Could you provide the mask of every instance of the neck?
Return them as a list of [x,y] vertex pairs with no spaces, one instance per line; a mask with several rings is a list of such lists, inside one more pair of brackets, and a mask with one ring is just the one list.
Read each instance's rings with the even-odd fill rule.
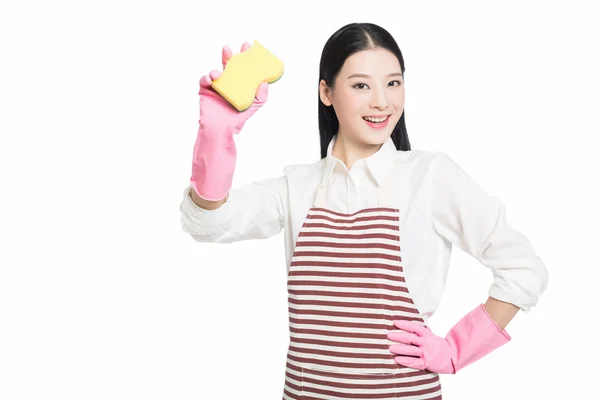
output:
[[332,150],[332,155],[340,160],[345,164],[347,169],[350,170],[353,164],[358,160],[370,157],[372,155],[378,151],[383,146],[379,144],[374,145],[365,143],[357,142],[347,139],[343,136],[338,134]]

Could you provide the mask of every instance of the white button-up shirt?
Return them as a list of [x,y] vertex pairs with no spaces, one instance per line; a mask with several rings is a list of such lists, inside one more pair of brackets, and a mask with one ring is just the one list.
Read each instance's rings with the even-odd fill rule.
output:
[[288,166],[283,170],[283,176],[234,188],[230,192],[226,203],[215,210],[203,210],[192,201],[190,195],[191,186],[185,187],[180,208],[182,229],[198,242],[214,242],[227,243],[243,240],[267,238],[284,231],[286,262],[289,269],[297,237],[320,184],[327,185],[326,207],[334,211],[352,213],[364,208],[377,206],[379,187],[390,172],[397,177],[397,183],[390,193],[394,206],[400,210],[399,230],[404,272],[408,281],[412,282],[410,289],[415,304],[424,316],[431,317],[437,307],[445,285],[453,244],[473,256],[493,272],[493,281],[489,289],[489,296],[515,305],[527,313],[535,305],[548,284],[548,273],[542,261],[534,252],[527,238],[508,224],[505,218],[505,206],[501,200],[486,193],[465,171],[443,152],[421,150],[397,151],[391,138],[372,156],[355,162],[350,170],[338,159],[331,155],[335,137],[329,145],[327,157],[312,164]]

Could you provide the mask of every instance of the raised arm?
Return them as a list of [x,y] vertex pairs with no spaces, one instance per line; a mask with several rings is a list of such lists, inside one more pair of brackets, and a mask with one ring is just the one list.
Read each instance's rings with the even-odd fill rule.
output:
[[287,180],[283,176],[278,178],[265,180],[246,185],[230,190],[225,202],[220,206],[214,209],[203,208],[194,202],[190,195],[195,192],[190,186],[184,189],[180,207],[181,223],[182,229],[198,242],[230,243],[235,241],[268,238],[280,232],[284,227],[287,212],[288,197]]
[[[234,136],[240,133],[246,121],[252,116],[266,103],[268,95],[268,84],[263,82],[257,90],[254,102],[246,110],[238,111],[212,88],[212,81],[219,78],[221,72],[214,70],[201,78],[199,91],[200,101],[200,115],[198,131],[193,151],[192,168],[189,187],[185,189],[180,209],[182,229],[198,241],[228,242],[253,238],[267,237],[281,231],[287,202],[287,185],[284,177],[259,182],[231,191],[233,177],[236,165],[237,151]],[[226,45],[222,52],[223,69],[232,55],[231,49]],[[251,49],[247,41],[242,47],[241,52]]]

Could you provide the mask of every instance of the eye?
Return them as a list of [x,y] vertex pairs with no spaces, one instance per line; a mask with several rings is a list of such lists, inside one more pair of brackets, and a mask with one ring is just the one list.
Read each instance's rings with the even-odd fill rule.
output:
[[390,82],[390,86],[399,86],[401,85],[401,81],[397,80],[393,80],[395,81]]
[[365,84],[363,83],[358,83],[354,85],[353,84],[353,88],[359,89],[363,89],[369,87]]

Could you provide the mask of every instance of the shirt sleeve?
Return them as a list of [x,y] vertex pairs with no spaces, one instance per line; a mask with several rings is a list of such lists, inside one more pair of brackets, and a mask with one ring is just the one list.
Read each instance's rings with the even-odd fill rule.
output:
[[506,220],[506,208],[502,200],[485,192],[449,155],[439,152],[432,161],[431,170],[431,207],[433,228],[437,234],[453,243],[491,269],[493,276],[493,281],[489,290],[489,296],[499,300],[511,303],[528,313],[537,303],[540,296],[545,290],[548,284],[549,274],[543,262],[536,254],[527,238],[521,233],[512,228]]
[[227,200],[223,205],[214,210],[205,210],[194,203],[190,196],[191,186],[186,187],[183,192],[183,198],[180,204],[180,219],[182,229],[198,242],[230,243],[236,241],[267,238],[279,233],[284,227],[288,192],[286,178],[283,176],[279,178],[269,179],[249,184],[230,190]]

